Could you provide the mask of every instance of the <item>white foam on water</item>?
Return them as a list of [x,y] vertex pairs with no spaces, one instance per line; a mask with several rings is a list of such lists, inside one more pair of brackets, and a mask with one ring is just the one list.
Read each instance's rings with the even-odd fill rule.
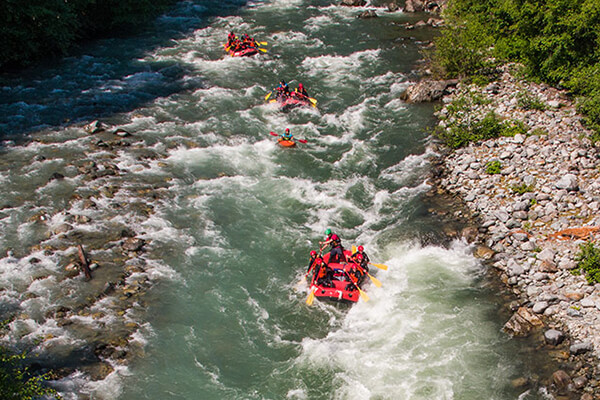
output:
[[353,53],[348,56],[340,56],[324,55],[316,57],[306,57],[302,62],[300,66],[308,76],[318,78],[331,89],[347,86],[349,85],[348,81],[357,81],[360,77],[361,68],[365,65],[375,63],[381,52],[381,49],[370,49],[368,50],[358,51]]
[[326,15],[317,15],[309,18],[305,21],[304,28],[311,32],[315,32],[323,28],[331,27],[334,22],[332,18]]
[[252,144],[248,144],[243,138],[238,145],[231,146],[223,145],[216,145],[209,148],[200,148],[188,149],[180,148],[170,151],[167,161],[176,164],[190,165],[196,168],[205,168],[208,170],[221,168],[226,171],[235,171],[236,175],[255,176],[260,176],[271,175],[277,166],[264,154],[271,152],[276,148],[274,143],[266,140]]
[[272,44],[276,45],[280,47],[287,47],[300,44],[304,47],[310,49],[322,49],[325,45],[323,41],[316,37],[311,37],[306,34],[302,32],[292,31],[287,31],[285,32],[280,32],[271,34],[268,38]]

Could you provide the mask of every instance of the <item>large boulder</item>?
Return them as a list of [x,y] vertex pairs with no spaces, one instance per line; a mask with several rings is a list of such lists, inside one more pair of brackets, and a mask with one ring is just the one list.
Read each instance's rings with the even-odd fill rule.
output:
[[434,12],[440,11],[441,8],[445,6],[446,0],[406,0],[405,5],[404,12],[421,12],[425,11]]
[[359,6],[361,7],[366,5],[366,1],[364,0],[342,0],[342,1],[340,4],[340,5],[345,6]]
[[366,19],[372,18],[376,18],[378,17],[377,13],[373,10],[367,10],[357,15],[357,18]]
[[424,80],[409,87],[403,95],[402,98],[407,101],[415,103],[436,101],[442,98],[446,94],[448,93],[448,88],[455,86],[459,82],[456,80],[446,80],[442,81]]
[[513,336],[518,337],[527,337],[534,330],[544,325],[541,319],[525,307],[520,307],[517,311],[504,326],[504,331]]

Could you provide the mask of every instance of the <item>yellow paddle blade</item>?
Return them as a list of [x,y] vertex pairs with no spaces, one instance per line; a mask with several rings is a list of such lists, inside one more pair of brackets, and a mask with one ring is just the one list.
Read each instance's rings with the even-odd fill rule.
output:
[[267,51],[267,49],[262,48],[258,48],[258,50],[266,53]]
[[374,277],[367,273],[367,274],[373,283],[376,287],[381,287],[382,285],[380,281]]
[[355,254],[357,251],[357,247],[354,245],[352,245],[352,254]]
[[267,45],[269,44],[265,41],[259,41],[261,42],[256,42],[259,43],[261,45]]
[[383,270],[387,270],[388,268],[388,266],[383,264],[370,263],[370,262],[368,263],[378,268]]
[[269,97],[271,96],[272,92],[269,92],[265,97],[265,101],[268,100]]
[[358,288],[361,298],[366,302],[370,301],[369,300],[369,296],[363,291],[359,288]]
[[313,304],[315,296],[314,293],[314,288],[311,288],[310,292],[306,300],[306,304],[310,306]]
[[309,96],[308,100],[314,105],[318,104],[317,103],[317,100],[313,98],[310,98]]

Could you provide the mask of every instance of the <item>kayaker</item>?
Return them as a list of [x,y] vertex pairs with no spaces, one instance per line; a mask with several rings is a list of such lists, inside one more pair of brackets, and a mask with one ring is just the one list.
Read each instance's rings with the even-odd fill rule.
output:
[[329,262],[337,262],[346,261],[345,254],[344,256],[341,240],[338,235],[334,233],[328,228],[325,232],[326,236],[327,235],[324,242],[320,242],[321,248],[323,248],[327,246],[331,246],[330,256],[329,258]]
[[308,276],[314,268],[315,266],[315,262],[317,258],[317,252],[313,250],[313,251],[310,252],[310,257],[307,269],[306,276]]
[[331,287],[332,285],[331,279],[333,275],[332,271],[329,267],[323,260],[320,256],[315,260],[316,280],[317,285],[326,286]]
[[280,141],[291,141],[293,140],[293,136],[291,133],[289,128],[286,128],[284,133],[281,136],[279,140]]

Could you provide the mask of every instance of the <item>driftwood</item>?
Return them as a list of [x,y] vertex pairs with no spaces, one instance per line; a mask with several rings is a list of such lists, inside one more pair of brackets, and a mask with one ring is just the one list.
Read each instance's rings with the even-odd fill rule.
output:
[[560,240],[573,240],[575,239],[588,240],[593,238],[593,233],[597,232],[600,228],[600,227],[588,226],[577,228],[570,228],[559,231],[548,235],[548,237]]
[[83,248],[82,245],[78,245],[78,250],[79,256],[81,263],[81,267],[85,274],[86,278],[87,281],[91,280],[92,278],[91,270],[89,266],[89,261],[87,258]]

